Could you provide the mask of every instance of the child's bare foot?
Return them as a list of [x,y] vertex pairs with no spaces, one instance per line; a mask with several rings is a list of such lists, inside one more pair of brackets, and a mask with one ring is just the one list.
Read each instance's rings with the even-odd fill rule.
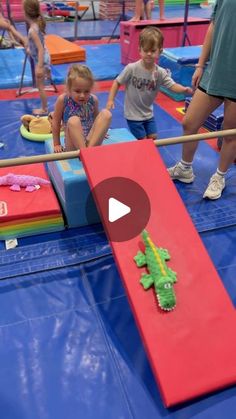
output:
[[47,116],[48,114],[48,109],[44,109],[41,108],[37,109],[33,109],[32,114],[36,116]]

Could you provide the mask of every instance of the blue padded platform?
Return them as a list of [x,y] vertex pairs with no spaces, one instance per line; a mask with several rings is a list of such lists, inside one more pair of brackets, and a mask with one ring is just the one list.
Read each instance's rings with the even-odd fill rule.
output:
[[[99,222],[100,220],[96,207],[92,198],[90,195],[90,189],[82,164],[79,159],[74,159],[70,160],[53,162],[48,163],[48,168],[49,174],[56,191],[65,215],[68,227],[75,227],[82,226]],[[113,129],[109,130],[109,138],[103,142],[103,147],[107,144],[114,144],[122,142],[136,141],[135,137],[126,129]],[[53,146],[52,141],[47,141],[45,144],[46,152],[49,153],[53,152]]]
[[[220,130],[222,126],[224,115],[224,104],[221,104],[216,110],[212,112],[204,123],[203,126],[207,128],[208,130],[213,131]],[[185,109],[186,111],[191,101],[191,98],[186,98],[185,103]]]
[[[90,68],[93,73],[96,80],[104,80],[113,79],[120,73],[123,68],[123,66],[118,58],[120,55],[120,44],[113,44],[91,45],[85,45],[86,53],[86,60],[85,64]],[[10,49],[6,50],[0,50],[0,72],[1,76],[0,81],[0,88],[4,89],[13,88],[17,88],[19,87],[25,54],[23,49]],[[52,78],[55,84],[64,84],[68,69],[71,63],[52,65]],[[23,86],[32,86],[32,81],[31,70],[29,61],[28,59],[25,71]],[[109,56],[109,66],[107,59]]]
[[[167,69],[173,79],[178,83],[182,84],[186,86],[191,86],[192,82],[192,76],[195,69],[194,65],[198,62],[201,50],[201,46],[188,46],[184,47],[169,48],[165,49],[161,55],[159,61],[160,66]],[[161,90],[176,101],[180,101],[185,99],[185,96],[182,94],[172,92],[168,89],[162,87]]]
[[160,58],[164,57],[183,65],[187,64],[191,64],[193,65],[197,63],[201,52],[202,47],[200,46],[183,46],[185,47],[180,47],[168,48],[164,49],[162,54]]

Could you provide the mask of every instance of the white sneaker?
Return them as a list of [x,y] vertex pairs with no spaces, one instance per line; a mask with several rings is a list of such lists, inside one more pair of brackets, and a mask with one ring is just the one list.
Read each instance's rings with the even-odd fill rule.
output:
[[203,198],[207,198],[213,200],[220,198],[225,187],[225,178],[215,173],[210,179],[210,181],[207,188],[204,193]]
[[182,165],[179,161],[175,166],[168,168],[167,170],[170,176],[173,180],[179,180],[180,182],[187,183],[191,183],[194,181],[195,175],[194,175],[192,167],[186,168],[188,169],[183,169]]

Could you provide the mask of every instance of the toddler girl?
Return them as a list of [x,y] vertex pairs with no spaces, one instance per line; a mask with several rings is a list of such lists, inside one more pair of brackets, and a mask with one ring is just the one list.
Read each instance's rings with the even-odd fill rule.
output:
[[106,134],[110,124],[111,118],[111,112],[105,108],[99,113],[97,97],[91,93],[94,83],[94,78],[89,68],[83,65],[74,64],[70,68],[67,76],[66,85],[66,93],[60,95],[57,100],[55,105],[55,109],[53,114],[52,127],[54,147],[54,152],[62,152],[63,148],[60,142],[60,133],[61,123],[63,120],[65,131],[65,147],[66,151],[78,150],[85,147],[96,146],[101,144]]

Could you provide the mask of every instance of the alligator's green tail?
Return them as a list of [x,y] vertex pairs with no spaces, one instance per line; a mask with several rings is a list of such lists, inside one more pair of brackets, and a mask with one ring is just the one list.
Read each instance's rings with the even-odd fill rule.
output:
[[141,234],[143,240],[145,245],[148,245],[149,233],[148,234],[147,230],[143,230]]

